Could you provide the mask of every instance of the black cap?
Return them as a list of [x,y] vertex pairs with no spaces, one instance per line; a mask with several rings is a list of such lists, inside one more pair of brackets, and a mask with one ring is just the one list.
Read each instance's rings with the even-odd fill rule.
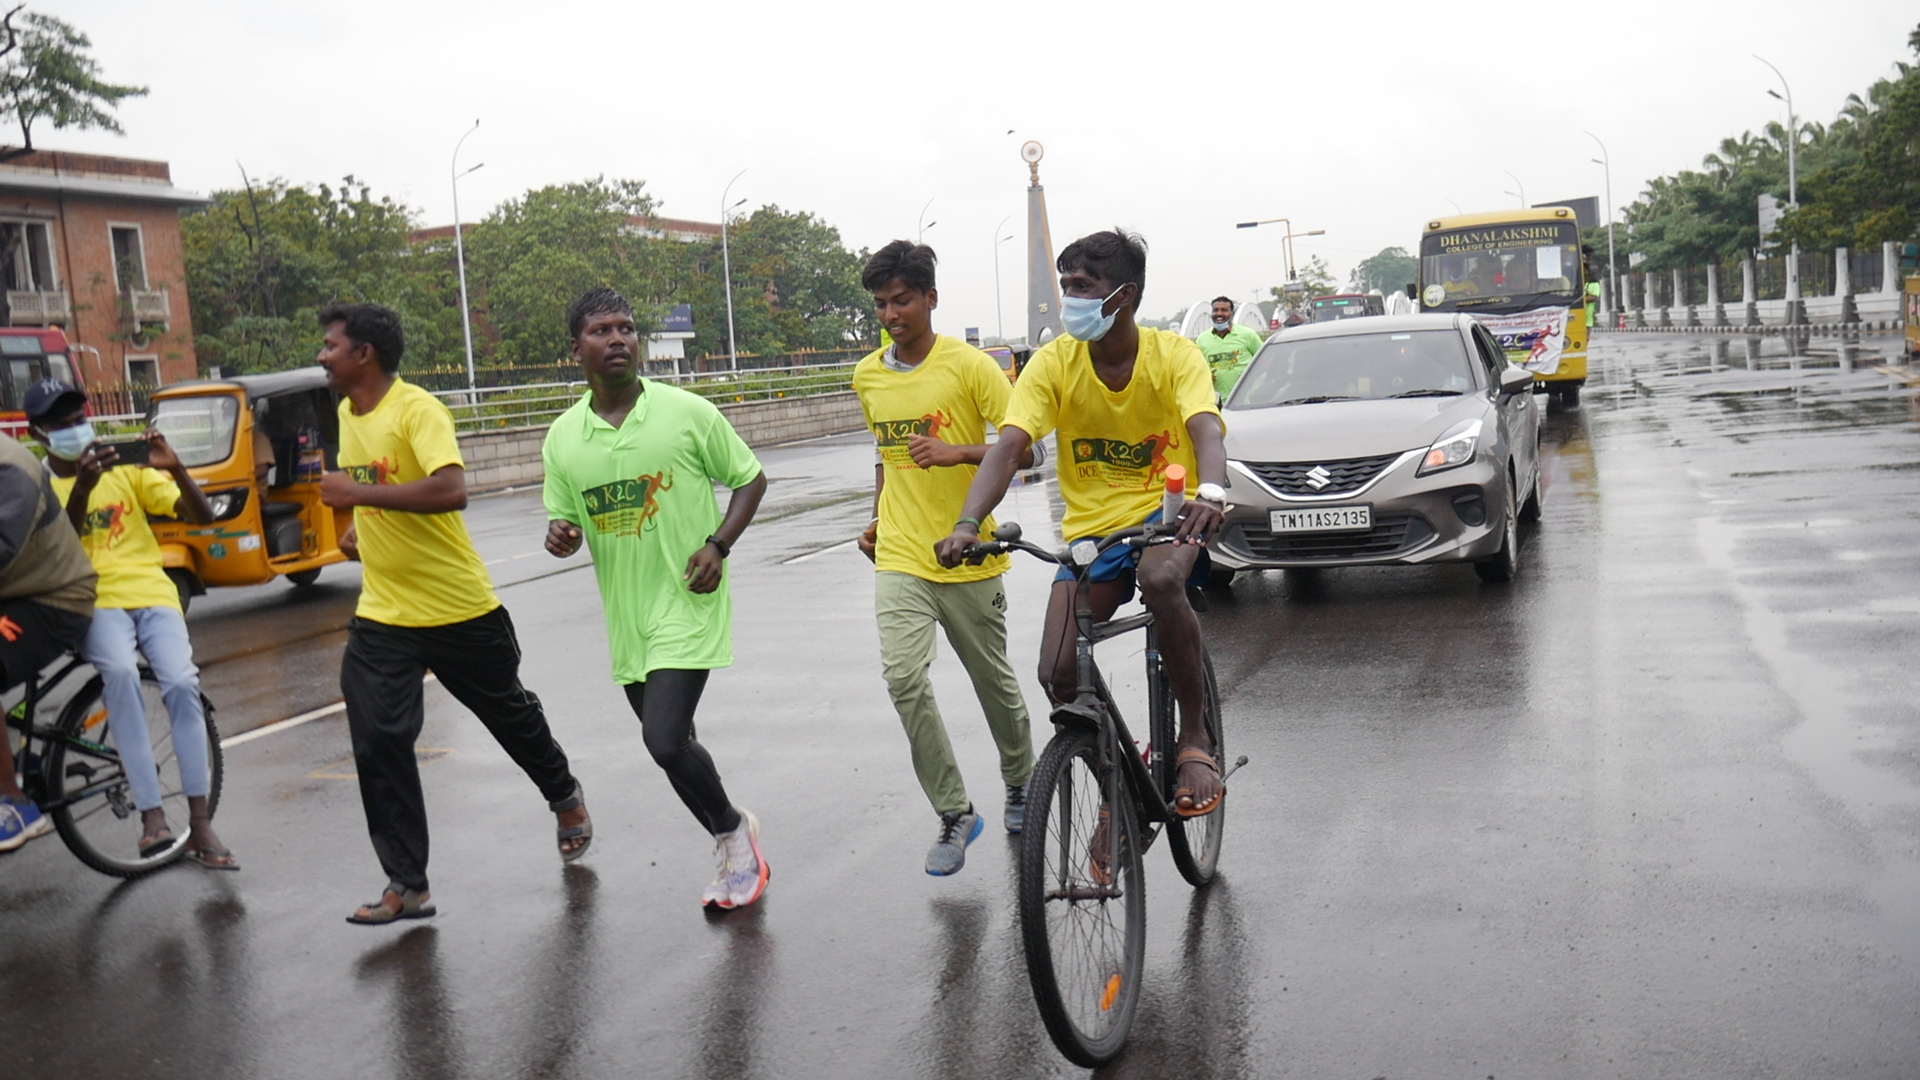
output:
[[33,385],[27,390],[23,404],[23,411],[30,422],[37,423],[45,417],[63,408],[69,408],[86,405],[86,397],[69,383],[54,379],[48,379]]

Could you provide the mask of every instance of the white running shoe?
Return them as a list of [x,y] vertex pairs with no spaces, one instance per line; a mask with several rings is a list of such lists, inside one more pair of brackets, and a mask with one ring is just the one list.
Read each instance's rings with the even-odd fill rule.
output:
[[741,810],[741,824],[731,832],[716,836],[716,852],[719,863],[716,879],[703,891],[702,904],[706,906],[727,910],[750,905],[762,895],[770,877],[770,870],[762,857],[757,843],[759,826],[757,818],[749,811]]

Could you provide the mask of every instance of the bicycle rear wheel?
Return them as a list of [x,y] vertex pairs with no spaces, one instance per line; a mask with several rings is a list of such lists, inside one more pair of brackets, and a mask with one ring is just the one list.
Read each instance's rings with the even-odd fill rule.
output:
[[1093,1068],[1113,1058],[1125,1044],[1139,997],[1144,954],[1145,910],[1142,852],[1131,789],[1105,762],[1095,732],[1063,727],[1042,753],[1030,782],[1020,856],[1019,911],[1029,975],[1041,1017],[1056,1047],[1075,1064]]
[[[102,679],[96,674],[64,708],[57,724],[58,735],[49,748],[46,766],[49,802],[73,799],[51,811],[53,822],[66,845],[83,863],[103,873],[124,877],[138,876],[171,864],[184,854],[188,828],[188,812],[168,714],[157,679],[143,669],[140,689],[146,713],[146,728],[158,770],[163,808],[177,840],[146,858],[139,856],[140,818],[106,719]],[[212,703],[202,694],[210,772],[209,813],[216,812],[223,778],[223,760]]]
[[[1210,813],[1195,817],[1174,817],[1167,830],[1169,849],[1177,869],[1188,883],[1196,888],[1208,885],[1215,877],[1224,834],[1225,798]],[[1225,769],[1227,761],[1217,683],[1210,656],[1205,654],[1206,721],[1215,757]],[[1170,807],[1178,768],[1172,766],[1178,752],[1172,749],[1175,736],[1174,704],[1170,683],[1163,678],[1159,681],[1164,693],[1163,708],[1165,733],[1155,730],[1155,741],[1166,739],[1169,780],[1162,789]]]

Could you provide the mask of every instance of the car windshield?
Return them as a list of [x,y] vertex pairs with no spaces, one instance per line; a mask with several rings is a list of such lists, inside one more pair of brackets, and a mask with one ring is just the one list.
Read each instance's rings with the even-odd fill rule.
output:
[[166,398],[155,402],[150,426],[158,429],[186,466],[196,467],[225,461],[232,453],[239,407],[237,398],[226,393],[202,396]]
[[1581,255],[1575,225],[1557,222],[1465,228],[1427,234],[1422,240],[1421,297],[1424,311],[1520,311],[1547,304],[1577,302],[1582,286]]
[[1229,398],[1228,408],[1260,408],[1334,401],[1463,394],[1475,389],[1471,365],[1459,332],[1449,329],[1391,333],[1358,334],[1328,337],[1276,338],[1261,349]]

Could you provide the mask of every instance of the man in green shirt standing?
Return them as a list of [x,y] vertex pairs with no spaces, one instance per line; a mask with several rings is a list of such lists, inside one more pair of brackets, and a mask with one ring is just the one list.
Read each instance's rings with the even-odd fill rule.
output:
[[[645,745],[695,819],[715,838],[719,873],[702,895],[702,905],[724,910],[750,905],[761,896],[770,874],[757,845],[758,820],[729,800],[711,756],[695,737],[694,713],[712,668],[731,666],[731,609],[723,562],[749,523],[768,485],[756,458],[715,406],[697,394],[640,378],[640,339],[629,303],[612,289],[596,288],[575,299],[568,312],[572,356],[582,367],[590,392],[552,424],[543,446],[548,552],[563,559],[587,543],[602,595],[613,674],[640,720]],[[733,489],[723,521],[712,492],[715,482]]]
[[1240,376],[1264,342],[1255,330],[1232,322],[1236,304],[1229,298],[1222,296],[1214,298],[1211,307],[1211,328],[1201,333],[1196,341],[1206,360],[1212,373],[1216,393],[1223,398],[1230,394]]

